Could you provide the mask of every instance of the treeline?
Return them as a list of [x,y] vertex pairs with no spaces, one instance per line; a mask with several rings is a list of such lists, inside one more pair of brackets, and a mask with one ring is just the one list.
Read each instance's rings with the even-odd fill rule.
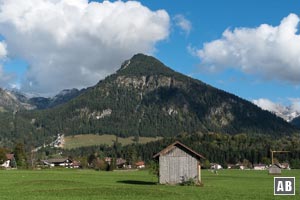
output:
[[283,137],[279,139],[275,139],[269,136],[264,135],[254,136],[249,136],[245,134],[232,135],[224,134],[208,134],[199,133],[195,134],[182,134],[173,138],[166,138],[160,141],[150,142],[146,144],[139,144],[137,143],[125,146],[116,143],[112,146],[105,145],[90,147],[85,147],[68,150],[62,150],[63,156],[71,156],[75,158],[86,158],[91,155],[96,155],[100,158],[109,157],[120,157],[126,159],[129,163],[133,163],[138,160],[142,160],[148,163],[153,160],[153,155],[157,153],[170,144],[177,140],[188,146],[205,157],[206,157],[206,160],[202,160],[203,163],[213,162],[218,163],[226,167],[227,164],[246,163],[250,165],[260,163],[271,164],[271,155],[270,150],[283,150],[290,151],[290,153],[282,154],[275,154],[274,157],[279,162],[289,162],[292,168],[300,168],[300,139],[298,135]]
[[[131,145],[123,146],[116,140],[112,146],[104,145],[78,148],[69,150],[49,147],[41,149],[38,153],[34,154],[28,149],[24,148],[24,144],[17,143],[11,152],[15,153],[18,166],[34,166],[34,162],[44,159],[52,158],[57,156],[68,157],[80,161],[83,167],[107,168],[108,166],[103,162],[105,157],[110,157],[114,159],[121,158],[125,159],[130,165],[134,165],[135,162],[143,160],[147,163],[153,161],[153,155],[157,153],[172,143],[177,140],[188,146],[205,157],[207,159],[202,161],[204,167],[208,167],[210,162],[218,163],[225,167],[229,164],[243,163],[249,165],[261,163],[267,164],[271,164],[271,155],[270,150],[283,150],[290,151],[290,153],[278,154],[274,155],[276,161],[281,162],[289,162],[292,168],[300,168],[300,135],[288,136],[277,139],[265,135],[251,136],[244,134],[233,135],[221,134],[198,133],[196,134],[182,134],[176,137],[168,138],[145,144],[140,144],[137,142]],[[3,151],[0,150],[0,161],[3,160],[4,152],[10,152],[9,150]]]

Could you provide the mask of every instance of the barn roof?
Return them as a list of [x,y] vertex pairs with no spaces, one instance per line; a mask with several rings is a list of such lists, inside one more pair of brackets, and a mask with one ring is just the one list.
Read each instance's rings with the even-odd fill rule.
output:
[[201,159],[205,159],[205,157],[198,153],[193,150],[185,145],[178,141],[177,141],[173,143],[158,153],[153,156],[153,158],[156,158],[160,156],[160,155],[164,155],[168,153],[170,151],[176,147],[178,147],[184,150],[189,154],[197,158],[198,159],[203,158]]
[[281,167],[277,164],[272,164],[269,168],[269,169],[280,168],[281,170]]

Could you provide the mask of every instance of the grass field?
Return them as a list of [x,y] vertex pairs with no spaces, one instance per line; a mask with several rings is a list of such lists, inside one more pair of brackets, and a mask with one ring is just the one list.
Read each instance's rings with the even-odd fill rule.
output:
[[[116,136],[114,135],[100,135],[88,134],[84,134],[86,135],[82,135],[68,136],[64,138],[65,142],[63,148],[68,149],[76,148],[80,147],[89,146],[99,145],[103,144],[112,145],[114,140],[116,140]],[[162,139],[161,137],[139,137],[139,143],[143,144],[145,143]],[[134,141],[133,142],[134,137],[122,138],[118,137],[118,142],[124,145],[132,144]]]
[[189,186],[178,186],[160,185],[156,184],[156,178],[151,175],[146,171],[134,171],[128,172],[124,171],[112,172],[101,172],[86,170],[69,170],[46,170],[34,171],[12,170],[0,170],[0,176],[1,180],[0,185],[0,200],[16,200],[21,199],[40,200],[44,199],[48,200],[59,199],[82,200],[86,199],[129,200],[143,200],[157,199],[166,200],[208,200],[212,199],[221,200],[226,199],[231,200],[252,199],[300,199],[300,189],[299,185],[300,179],[300,170],[284,171],[282,176],[296,176],[296,196],[273,196],[273,177],[268,175],[266,171],[253,171],[225,170],[221,171],[216,175],[207,170],[203,170],[203,187]]

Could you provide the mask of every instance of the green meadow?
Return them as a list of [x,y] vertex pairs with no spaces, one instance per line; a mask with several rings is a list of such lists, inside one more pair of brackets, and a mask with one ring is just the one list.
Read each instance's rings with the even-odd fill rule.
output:
[[[65,142],[63,146],[63,148],[68,149],[90,146],[98,146],[102,144],[105,144],[111,146],[116,139],[116,135],[107,135],[109,134],[101,135],[89,134],[85,134],[83,135],[67,136],[64,138]],[[162,139],[162,137],[139,137],[139,142],[140,144],[144,144],[152,141],[156,141]],[[130,136],[132,137],[123,138],[119,137],[117,141],[123,145],[123,146],[128,145],[134,143],[134,137]]]
[[203,187],[191,186],[179,186],[161,185],[157,184],[157,178],[149,174],[148,171],[125,171],[103,172],[87,170],[63,169],[61,170],[39,170],[35,171],[25,170],[0,170],[0,200],[14,200],[23,199],[38,200],[45,199],[49,200],[56,199],[68,199],[77,200],[92,199],[139,200],[145,199],[176,200],[184,200],[195,199],[200,200],[217,199],[215,200],[226,199],[230,200],[237,199],[300,199],[300,170],[296,170],[284,171],[282,176],[296,176],[296,196],[273,196],[273,176],[267,175],[267,171],[257,171],[221,170],[217,175],[207,170],[202,170]]

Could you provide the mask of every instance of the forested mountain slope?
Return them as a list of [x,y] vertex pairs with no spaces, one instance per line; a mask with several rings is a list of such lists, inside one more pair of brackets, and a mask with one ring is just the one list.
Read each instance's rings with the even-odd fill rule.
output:
[[7,122],[12,125],[10,131],[17,136],[28,137],[41,142],[42,138],[48,138],[59,133],[70,135],[91,133],[96,134],[114,134],[120,136],[174,136],[183,132],[190,133],[199,131],[204,132],[212,132],[234,134],[242,133],[253,134],[266,134],[276,136],[289,135],[298,131],[293,126],[271,113],[263,110],[251,103],[236,96],[210,86],[200,81],[176,72],[166,66],[155,58],[141,54],[137,54],[125,62],[117,72],[109,76],[93,87],[87,89],[77,97],[62,105],[49,109],[38,111],[26,111],[17,113],[14,119],[7,117]]

